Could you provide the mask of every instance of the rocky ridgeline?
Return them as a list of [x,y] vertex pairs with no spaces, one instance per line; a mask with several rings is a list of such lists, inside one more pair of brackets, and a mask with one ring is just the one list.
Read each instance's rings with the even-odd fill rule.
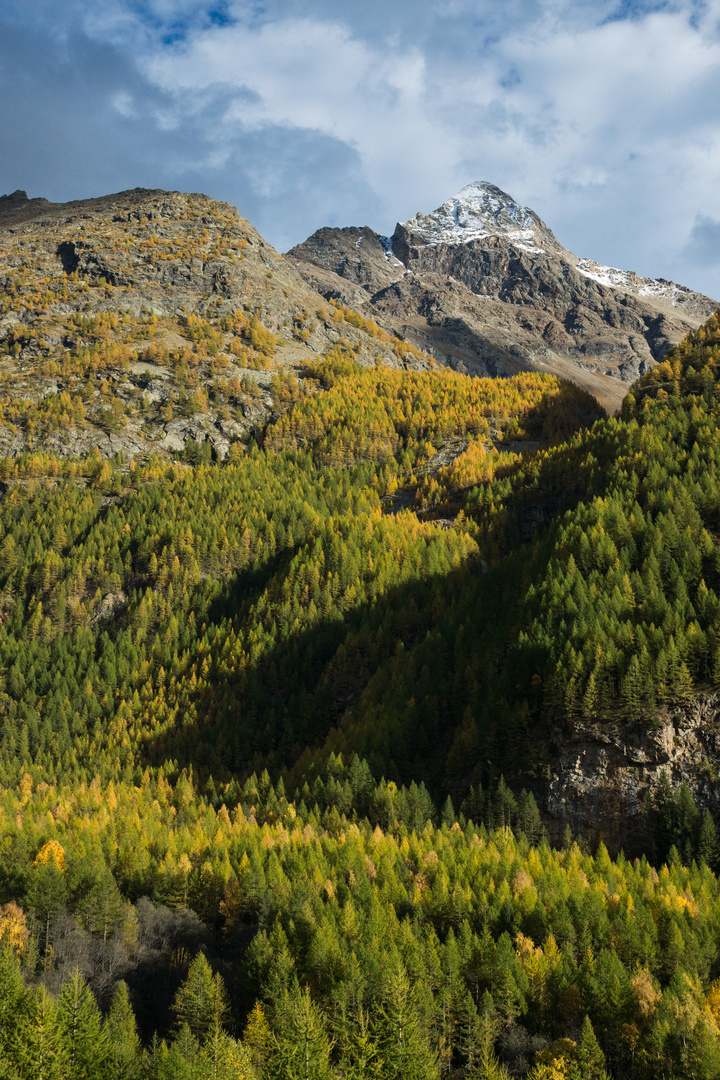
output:
[[234,207],[202,196],[138,189],[96,199],[58,205],[17,192],[0,200],[0,457],[43,451],[81,456],[97,448],[103,456],[167,455],[190,449],[223,458],[275,415],[279,407],[300,392],[304,365],[335,347],[352,349],[360,362],[427,366],[427,357],[396,353],[397,339],[331,305],[307,284],[292,264],[268,245]]
[[323,294],[368,312],[382,325],[401,334],[455,369],[480,375],[509,376],[523,370],[540,370],[568,378],[592,392],[607,409],[616,410],[631,383],[687,334],[711,316],[720,304],[672,282],[650,280],[576,257],[564,248],[537,215],[491,184],[472,183],[430,215],[420,214],[397,226],[391,238],[383,238],[368,228],[322,229],[289,252],[306,281]]

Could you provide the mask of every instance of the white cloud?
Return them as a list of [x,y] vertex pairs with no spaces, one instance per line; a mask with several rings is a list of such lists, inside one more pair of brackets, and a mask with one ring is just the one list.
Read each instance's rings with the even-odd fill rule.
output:
[[126,90],[121,90],[111,96],[111,105],[120,115],[127,119],[135,118],[138,114],[133,96]]
[[231,199],[233,169],[239,194],[255,191],[261,220],[276,242],[326,223],[368,223],[384,230],[419,209],[430,210],[471,179],[490,179],[536,209],[566,244],[581,254],[648,273],[676,276],[680,264],[695,284],[720,295],[720,275],[689,241],[697,221],[720,219],[720,0],[661,2],[643,0],[443,0],[439,3],[375,0],[339,5],[331,0],[268,0],[262,5],[229,0],[215,18],[209,5],[192,0],[110,0],[100,5],[84,0],[37,0],[25,17],[19,0],[7,0],[13,18],[47,25],[50,11],[71,52],[74,34],[116,52],[138,77],[114,88],[107,102],[118,123],[136,124],[138,160],[173,140],[165,165],[169,177],[191,175],[210,192]]
[[[572,4],[559,0],[538,5],[515,4],[515,19],[501,33],[485,2],[447,4],[444,17],[466,22],[465,46],[455,53],[444,48],[451,32],[439,28],[438,40],[364,39],[361,30],[328,18],[291,18],[194,30],[181,44],[155,51],[144,60],[144,73],[189,112],[212,92],[251,91],[252,99],[237,100],[226,107],[216,138],[230,142],[239,131],[283,126],[318,132],[346,143],[357,151],[364,179],[377,194],[379,203],[403,216],[419,208],[430,209],[468,179],[487,178],[508,187],[516,197],[540,199],[551,226],[574,231],[590,246],[600,228],[590,224],[598,197],[610,218],[606,244],[587,253],[618,262],[635,248],[643,270],[650,272],[663,244],[676,253],[700,208],[711,209],[720,167],[718,110],[709,103],[720,100],[720,44],[712,28],[719,4],[708,5],[698,23],[687,4],[622,19],[609,19],[617,4]],[[636,204],[643,204],[638,223],[645,227],[650,207],[659,229],[658,243],[640,239],[622,218],[634,215]]]
[[306,19],[267,24],[257,29],[240,26],[217,28],[195,35],[189,42],[147,60],[145,74],[190,110],[213,88],[225,92],[230,88],[244,93],[225,110],[218,138],[232,139],[235,127],[250,130],[273,125],[293,127],[321,133],[345,142],[359,153],[364,177],[378,193],[391,193],[400,184],[410,184],[420,195],[430,176],[441,182],[461,146],[455,128],[439,126],[433,118],[425,59],[418,50],[395,46],[373,51],[346,28],[334,23]]

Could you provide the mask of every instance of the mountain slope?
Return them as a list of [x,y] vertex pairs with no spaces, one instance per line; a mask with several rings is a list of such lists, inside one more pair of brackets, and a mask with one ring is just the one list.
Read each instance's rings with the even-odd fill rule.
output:
[[450,366],[479,375],[508,375],[523,370],[542,370],[575,380],[612,412],[618,408],[631,382],[665,355],[669,348],[711,315],[719,304],[674,283],[642,278],[578,258],[564,248],[533,211],[519,206],[511,197],[488,183],[473,183],[428,215],[420,214],[397,226],[391,238],[380,237],[368,229],[322,229],[288,253],[306,279],[320,291],[372,312],[374,319],[411,339]]
[[[47,1066],[50,1076],[273,1080],[478,1077],[716,1080],[720,1072],[720,850],[720,543],[720,314],[711,318],[634,384],[619,416],[606,418],[595,399],[576,385],[536,371],[483,380],[440,367],[351,308],[320,301],[232,210],[198,196],[133,192],[60,209],[16,195],[0,205],[6,258],[3,425],[35,453],[0,456],[0,1074],[32,1080]],[[527,250],[541,238],[534,221],[487,198],[478,211]],[[228,419],[246,426],[226,454],[201,432]],[[363,233],[375,270],[393,266],[388,246]],[[173,449],[168,408],[194,424]],[[457,210],[441,227],[479,230]],[[246,380],[260,376],[270,384],[258,399]],[[609,857],[607,846],[648,858]]]
[[[332,750],[366,755],[376,773],[457,795],[503,771],[519,783],[536,783],[557,732],[578,719],[627,725],[648,723],[686,694],[705,693],[716,677],[717,570],[713,561],[716,422],[714,351],[718,327],[713,319],[641,382],[642,409],[629,398],[623,416],[597,424],[600,409],[587,392],[538,371],[485,381],[440,368],[368,319],[333,301],[323,308],[293,267],[266,246],[232,209],[197,196],[140,191],[60,208],[12,197],[2,207],[6,260],[3,424],[16,453],[1,460],[4,563],[0,585],[4,732],[0,768],[15,778],[26,753],[45,777],[75,744],[76,769],[105,771],[183,761],[226,781],[269,766],[300,783]],[[537,219],[484,188],[467,210],[455,204],[396,232],[395,246],[414,236],[419,258],[460,257],[475,244],[517,245],[523,258],[541,246],[558,261],[563,250]],[[368,273],[395,273],[389,245],[364,232],[353,240]],[[114,667],[118,641],[126,652],[121,682],[97,674]],[[97,723],[97,738],[84,745],[78,733]],[[69,663],[66,695],[52,691]],[[102,687],[99,698],[82,696],[86,685]],[[17,456],[32,444],[44,454]],[[469,242],[446,243],[456,232]]]
[[[356,318],[352,324],[314,292],[291,266],[231,206],[197,195],[139,189],[95,199],[58,205],[17,192],[0,199],[0,453],[16,455],[31,449],[83,455],[97,448],[105,457],[122,451],[128,458],[150,453],[171,454],[200,446],[222,458],[272,415],[276,396],[271,369],[292,382],[298,365],[335,347],[352,349],[368,363],[399,364],[396,339]],[[414,353],[412,363],[425,368],[428,360]]]

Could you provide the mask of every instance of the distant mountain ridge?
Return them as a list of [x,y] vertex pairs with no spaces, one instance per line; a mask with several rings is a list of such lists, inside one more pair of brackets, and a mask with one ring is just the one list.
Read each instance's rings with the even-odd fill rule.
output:
[[474,181],[430,214],[419,213],[395,227],[392,237],[384,237],[367,228],[323,228],[288,253],[306,280],[324,295],[372,311],[373,318],[427,350],[452,368],[480,375],[510,375],[522,370],[543,370],[571,379],[590,391],[611,411],[618,407],[630,383],[660,360],[674,344],[712,315],[720,304],[704,295],[663,279],[649,279],[576,256],[561,245],[539,216],[491,183]]

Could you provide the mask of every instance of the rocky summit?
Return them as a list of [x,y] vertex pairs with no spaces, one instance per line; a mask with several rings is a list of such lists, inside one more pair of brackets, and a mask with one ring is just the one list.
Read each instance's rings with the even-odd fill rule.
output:
[[720,306],[716,301],[672,282],[647,278],[579,258],[562,246],[539,216],[490,183],[480,182],[468,185],[431,214],[418,214],[396,227],[392,237],[383,237],[368,228],[323,228],[288,253],[305,280],[324,295],[350,304],[457,370],[479,375],[506,376],[526,370],[546,371],[572,380],[593,393],[608,410],[616,411],[631,384]]
[[198,195],[137,189],[95,199],[56,204],[18,192],[0,198],[0,456],[41,451],[64,455],[136,456],[201,450],[221,459],[276,415],[281,402],[292,399],[294,382],[307,363],[335,348],[349,350],[363,363],[427,367],[430,360],[370,322],[324,300],[302,277],[295,266],[267,243],[233,206]]

